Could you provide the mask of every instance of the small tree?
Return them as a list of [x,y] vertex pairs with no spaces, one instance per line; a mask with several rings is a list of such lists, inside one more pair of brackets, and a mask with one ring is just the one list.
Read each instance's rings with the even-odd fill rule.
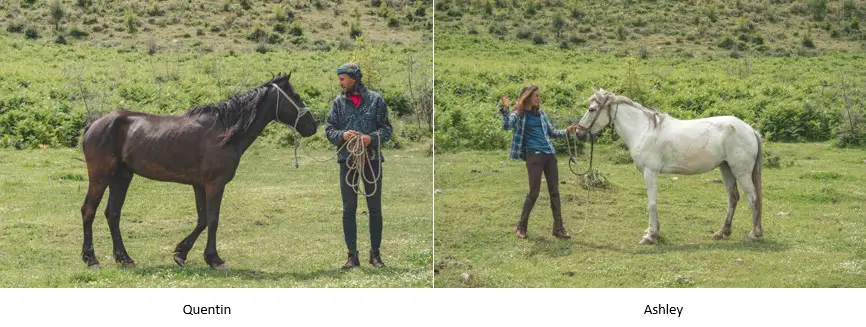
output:
[[557,12],[553,17],[552,26],[556,34],[556,38],[561,38],[561,33],[565,26],[565,21],[561,13]]
[[363,73],[363,82],[371,89],[375,89],[381,80],[381,72],[379,68],[379,64],[382,60],[381,49],[369,41],[363,36],[358,36],[356,39],[355,48],[352,53],[351,57],[351,61],[359,65]]
[[810,0],[810,8],[812,12],[814,20],[818,21],[823,20],[827,12],[828,5],[826,0]]
[[131,9],[127,9],[125,12],[125,22],[126,22],[129,33],[136,33],[137,31],[137,17],[135,13]]
[[59,24],[66,14],[64,7],[60,0],[55,0],[52,4],[50,8],[51,18],[55,25],[55,31],[59,30]]

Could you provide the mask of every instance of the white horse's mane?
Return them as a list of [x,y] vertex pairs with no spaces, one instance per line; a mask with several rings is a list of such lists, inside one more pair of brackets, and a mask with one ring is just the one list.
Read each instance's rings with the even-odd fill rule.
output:
[[[626,104],[634,107],[642,111],[653,126],[653,128],[658,128],[661,124],[669,115],[656,109],[644,107],[642,104],[636,102],[625,96],[621,96],[605,90],[600,89],[588,99],[589,102],[596,101],[603,109],[607,106],[619,104]],[[596,98],[597,94],[603,95],[601,99]]]

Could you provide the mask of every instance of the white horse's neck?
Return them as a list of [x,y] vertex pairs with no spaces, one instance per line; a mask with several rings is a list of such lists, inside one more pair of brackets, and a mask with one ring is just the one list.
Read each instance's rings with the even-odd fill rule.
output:
[[633,149],[636,143],[640,142],[645,135],[650,132],[653,126],[653,122],[648,117],[646,112],[642,109],[626,103],[620,103],[611,105],[614,123],[614,130],[629,149]]

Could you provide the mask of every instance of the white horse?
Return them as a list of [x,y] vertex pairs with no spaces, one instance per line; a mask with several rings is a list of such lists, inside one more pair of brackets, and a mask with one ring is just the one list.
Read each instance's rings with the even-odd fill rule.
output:
[[589,100],[589,107],[579,123],[579,128],[597,135],[610,123],[626,145],[637,168],[643,175],[647,190],[649,226],[641,240],[640,244],[653,244],[659,240],[659,222],[656,209],[657,203],[658,175],[663,173],[682,174],[697,174],[720,168],[728,196],[727,214],[721,229],[714,233],[713,240],[727,239],[730,235],[732,218],[739,199],[738,182],[747,197],[752,211],[752,231],[745,236],[745,242],[758,240],[762,236],[761,219],[761,205],[762,201],[761,180],[762,152],[760,136],[753,128],[738,118],[730,116],[705,118],[692,120],[680,120],[607,91],[594,89],[594,94]]

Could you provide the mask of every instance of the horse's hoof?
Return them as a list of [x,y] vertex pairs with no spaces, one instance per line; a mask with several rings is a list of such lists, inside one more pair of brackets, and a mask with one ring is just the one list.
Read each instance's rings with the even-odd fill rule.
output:
[[136,265],[134,261],[129,261],[127,262],[122,262],[121,264],[121,268],[124,269],[131,269],[136,267]]
[[728,235],[724,233],[716,232],[713,235],[712,239],[715,240],[726,240],[728,239]]
[[185,259],[181,257],[177,254],[174,255],[174,260],[176,264],[180,267],[183,267],[185,263]]
[[91,269],[94,270],[100,270],[101,268],[101,267],[97,262],[96,264],[92,264],[87,267]]
[[758,235],[757,237],[751,234],[747,234],[744,238],[744,242],[746,242],[747,243],[760,241],[761,238]]
[[211,268],[218,270],[227,270],[230,268],[224,263],[219,263],[221,264],[211,265]]
[[644,236],[639,243],[645,245],[651,245],[656,243],[656,240],[652,238],[649,236]]

